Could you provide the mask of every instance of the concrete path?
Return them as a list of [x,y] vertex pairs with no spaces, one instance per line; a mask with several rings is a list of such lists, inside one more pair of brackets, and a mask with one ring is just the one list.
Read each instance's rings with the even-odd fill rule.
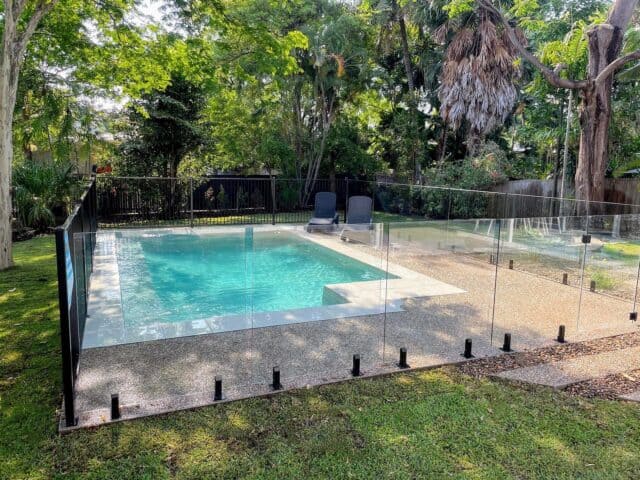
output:
[[621,395],[620,398],[624,400],[627,400],[636,402],[640,402],[640,389],[636,391],[625,395]]
[[543,364],[535,366],[510,370],[496,375],[502,378],[558,388],[563,388],[571,384],[605,376],[624,372],[640,368],[640,347],[635,347],[605,352],[600,354],[583,356],[567,360]]

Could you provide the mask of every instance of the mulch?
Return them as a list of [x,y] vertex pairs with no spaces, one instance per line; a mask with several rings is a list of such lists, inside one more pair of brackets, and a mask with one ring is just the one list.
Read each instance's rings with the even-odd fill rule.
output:
[[[493,376],[505,371],[576,358],[581,356],[613,351],[633,347],[640,346],[640,332],[635,332],[581,342],[560,344],[553,346],[473,360],[464,363],[458,366],[457,370],[461,373],[475,377]],[[596,397],[600,398],[613,399],[640,389],[640,370],[632,371],[593,379],[571,385],[564,390],[570,394],[591,398]]]
[[640,389],[640,369],[619,374],[615,374],[578,383],[568,386],[565,390],[568,394],[591,398],[615,399],[619,396],[631,393]]

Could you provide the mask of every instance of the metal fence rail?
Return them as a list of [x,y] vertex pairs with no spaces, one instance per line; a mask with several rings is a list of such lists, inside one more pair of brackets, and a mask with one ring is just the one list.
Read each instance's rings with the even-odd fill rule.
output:
[[375,212],[394,215],[404,218],[437,219],[548,217],[597,214],[618,215],[640,212],[639,206],[605,202],[601,203],[518,194],[469,190],[446,187],[364,181],[345,178],[316,180],[308,194],[303,193],[304,180],[269,177],[214,177],[202,178],[118,177],[106,176],[97,178],[97,213],[101,227],[114,228],[150,226],[185,226],[296,223],[305,223],[311,216],[315,193],[322,191],[334,191],[337,197],[337,208],[346,220],[347,199],[355,194],[373,197]]
[[[64,224],[55,230],[56,245],[61,340],[62,370],[65,422],[67,427],[75,425],[75,386],[87,313],[87,294],[89,290],[90,278],[93,267],[93,257],[95,245],[95,233],[98,227],[96,214],[97,206],[96,185],[95,178],[91,178],[89,184]],[[74,234],[89,233],[81,244],[75,244]]]

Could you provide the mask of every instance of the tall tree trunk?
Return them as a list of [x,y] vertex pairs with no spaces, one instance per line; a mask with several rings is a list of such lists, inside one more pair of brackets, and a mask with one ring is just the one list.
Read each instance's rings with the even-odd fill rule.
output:
[[561,78],[558,73],[545,65],[519,41],[514,30],[499,10],[495,8],[490,0],[475,0],[483,7],[501,19],[510,41],[524,58],[534,65],[553,86],[560,88],[567,88],[579,91],[582,99],[579,114],[581,129],[580,145],[575,178],[577,198],[583,200],[600,201],[604,200],[604,180],[608,163],[608,135],[611,112],[611,100],[613,77],[617,70],[629,62],[640,60],[640,49],[634,51],[619,57],[624,34],[638,4],[638,0],[615,0],[610,9],[606,22],[594,26],[587,32],[589,57],[586,79],[578,81]]
[[16,46],[13,37],[15,27],[14,23],[5,18],[5,30],[3,38],[2,55],[0,62],[0,270],[5,269],[12,266],[12,209],[10,187],[11,189],[11,171],[13,156],[13,134],[12,123],[17,91],[18,62],[14,55]]
[[413,95],[414,89],[413,74],[410,53],[408,42],[408,36],[404,16],[397,3],[398,2],[394,0],[392,4],[395,16],[399,26],[403,60],[404,67],[407,78],[408,88],[411,95]]
[[588,78],[592,81],[580,92],[582,100],[579,114],[581,129],[579,153],[575,178],[576,184],[576,195],[579,200],[604,201],[604,183],[605,175],[608,164],[608,138],[611,113],[611,100],[613,76],[609,76],[605,81],[598,85],[593,82],[600,72],[618,57],[621,49],[624,32],[620,28],[607,24],[600,24],[589,30],[588,35],[589,53]]
[[[53,0],[37,2],[27,19],[23,15],[27,2],[17,2],[10,0],[5,0],[3,13],[2,50],[0,57],[0,270],[8,268],[12,265],[12,240],[11,219],[12,213],[10,189],[13,154],[13,117],[17,93],[18,80],[27,44],[41,21],[51,10],[56,4],[58,0]],[[24,25],[23,29],[17,29],[22,17]]]
[[[392,5],[393,15],[399,26],[403,64],[407,80],[410,102],[410,109],[412,117],[411,125],[416,131],[411,133],[418,136],[417,116],[418,118],[417,101],[415,94],[415,87],[413,79],[413,71],[408,40],[408,35],[404,15],[396,0],[392,0]],[[414,183],[421,183],[421,164],[420,159],[416,152],[417,147],[414,140],[411,145],[411,150],[410,155],[413,161],[413,171]]]
[[[5,269],[12,266],[12,228],[11,224],[12,210],[10,189],[11,187],[11,167],[13,154],[11,119],[7,112],[8,108],[2,100],[0,107],[0,214],[0,270]],[[0,94],[4,99],[6,90],[2,84],[4,82],[0,79]]]

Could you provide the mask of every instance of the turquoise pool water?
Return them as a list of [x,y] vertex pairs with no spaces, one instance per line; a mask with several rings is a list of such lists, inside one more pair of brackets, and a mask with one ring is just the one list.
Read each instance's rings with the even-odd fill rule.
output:
[[156,235],[117,235],[117,256],[120,275],[121,295],[125,326],[138,326],[161,322],[175,322],[227,315],[277,311],[343,303],[340,297],[327,298],[324,292],[324,285],[385,279],[386,275],[383,271],[290,233],[282,232],[254,233],[248,229],[246,233],[201,235],[160,234]]

